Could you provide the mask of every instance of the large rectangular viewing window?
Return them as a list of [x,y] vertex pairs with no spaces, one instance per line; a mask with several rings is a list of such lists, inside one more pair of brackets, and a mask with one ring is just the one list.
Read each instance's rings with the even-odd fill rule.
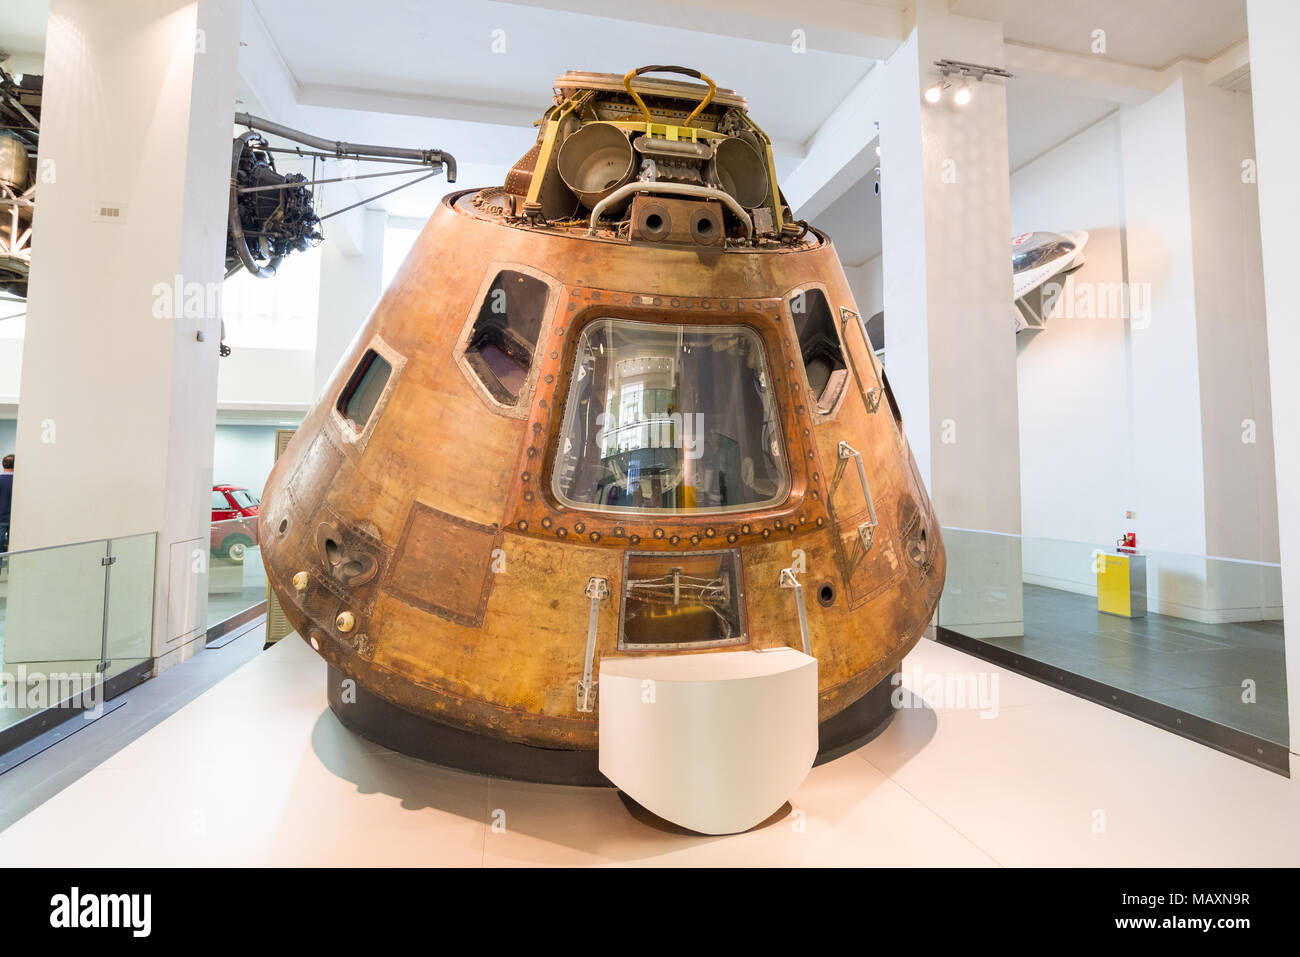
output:
[[778,414],[762,342],[754,330],[740,326],[688,325],[601,318],[584,328],[578,344],[552,478],[553,491],[561,501],[574,507],[610,511],[699,513],[761,507],[781,502],[789,491],[789,479]]
[[392,371],[391,363],[372,349],[368,349],[362,358],[339,397],[336,408],[357,434],[363,432],[386,386]]

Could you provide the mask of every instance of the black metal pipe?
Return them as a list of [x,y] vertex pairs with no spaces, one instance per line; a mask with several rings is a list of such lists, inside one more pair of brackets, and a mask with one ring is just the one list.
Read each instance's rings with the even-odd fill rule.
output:
[[445,168],[448,182],[456,182],[456,160],[451,154],[438,150],[351,144],[341,141],[334,141],[302,132],[248,113],[235,113],[235,123],[264,133],[283,137],[310,147],[333,153],[338,158],[353,156],[380,159],[385,158],[415,160],[430,166],[440,164]]

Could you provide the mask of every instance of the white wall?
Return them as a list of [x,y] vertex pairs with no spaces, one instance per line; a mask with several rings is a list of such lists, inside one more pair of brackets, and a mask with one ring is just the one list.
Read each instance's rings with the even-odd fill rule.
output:
[[[884,308],[884,283],[882,257],[878,255],[862,264],[844,267],[847,280],[862,318],[869,319]],[[880,343],[874,343],[875,347],[879,349]]]
[[[1096,593],[1091,550],[1110,547],[1123,531],[1134,531],[1149,560],[1149,602],[1153,610],[1203,620],[1245,620],[1279,615],[1277,569],[1205,561],[1205,555],[1269,563],[1279,560],[1256,196],[1240,176],[1242,158],[1253,155],[1249,97],[1209,87],[1190,65],[1186,74],[1145,104],[1105,118],[1012,174],[1012,232],[1089,230],[1086,264],[1070,277],[1043,330],[1017,336],[1025,581],[1089,594]],[[1131,322],[1104,306],[1106,285],[1141,283],[1150,317]],[[1094,313],[1080,315],[1081,294],[1091,294]],[[1241,441],[1246,419],[1255,425],[1255,442]]]
[[[1274,447],[1277,475],[1284,477],[1278,484],[1282,563],[1285,571],[1285,605],[1292,617],[1300,607],[1300,483],[1294,478],[1300,471],[1300,377],[1294,372],[1300,359],[1300,316],[1295,297],[1295,222],[1300,218],[1300,169],[1295,160],[1300,151],[1300,124],[1296,124],[1293,93],[1295,38],[1300,32],[1300,7],[1291,0],[1249,0],[1247,5],[1258,154],[1258,182],[1268,324],[1271,402],[1276,425]],[[1300,749],[1300,631],[1295,626],[1286,630],[1287,685],[1290,716],[1290,751]]]
[[[217,424],[215,433],[213,484],[231,484],[245,487],[260,497],[274,460],[276,426]],[[3,440],[3,422],[0,422],[0,444]]]
[[[1086,318],[1069,306],[1076,284],[1123,283],[1123,191],[1118,114],[1110,116],[1013,173],[1011,180],[1012,233],[1089,230],[1084,263],[1062,294],[1042,331],[1026,331],[1017,335],[1022,484],[1021,489],[1025,581],[1085,592],[1096,589],[1090,554],[1095,547],[1113,543],[1124,531],[1141,529],[1124,518],[1125,511],[1137,508],[1133,495],[1133,448],[1126,327],[1122,317]],[[1062,547],[1054,542],[1080,543],[1078,547]]]

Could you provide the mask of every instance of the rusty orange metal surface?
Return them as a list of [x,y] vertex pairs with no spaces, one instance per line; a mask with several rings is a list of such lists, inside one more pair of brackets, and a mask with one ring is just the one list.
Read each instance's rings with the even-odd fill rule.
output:
[[[597,713],[580,710],[575,688],[584,673],[592,577],[607,580],[609,596],[597,605],[595,670],[605,655],[714,654],[742,648],[802,647],[794,591],[778,587],[782,569],[799,565],[812,652],[818,658],[820,715],[825,721],[853,703],[895,669],[930,621],[943,585],[945,562],[940,530],[833,247],[817,230],[774,232],[768,241],[745,242],[733,219],[725,245],[634,242],[612,222],[592,235],[583,216],[557,224],[524,215],[522,199],[498,189],[458,193],[442,201],[268,480],[260,516],[263,559],[271,585],[295,629],[333,666],[392,704],[441,723],[491,738],[558,749],[596,749]],[[570,505],[557,498],[552,485],[579,336],[590,323],[611,318],[688,326],[744,326],[757,336],[768,367],[789,485],[771,504],[749,510],[633,512]],[[688,555],[734,549],[741,569],[744,642],[723,647],[631,649],[619,647],[627,552],[682,556],[685,568],[705,567]],[[513,402],[500,401],[465,355],[475,323],[504,270],[546,284],[532,356]],[[830,409],[819,408],[806,373],[791,297],[815,288],[829,303],[847,368],[844,386]],[[339,400],[370,350],[392,369],[363,423],[340,412]],[[869,503],[844,444],[859,453],[873,501]],[[867,548],[860,529],[873,510],[877,520]],[[516,176],[523,190],[536,178]],[[709,214],[730,216],[715,202]]]

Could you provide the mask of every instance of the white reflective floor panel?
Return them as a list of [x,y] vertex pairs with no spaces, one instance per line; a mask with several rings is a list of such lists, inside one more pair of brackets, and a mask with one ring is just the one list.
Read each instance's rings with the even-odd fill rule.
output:
[[[704,865],[1300,865],[1300,784],[925,640],[905,662],[905,683],[920,693],[881,736],[860,750],[813,770],[790,798],[794,810],[783,819],[743,834],[720,837],[665,833],[631,816],[614,791],[510,783],[438,769],[366,743],[342,729],[325,705],[325,664],[300,641],[292,637],[254,659],[0,834],[0,859],[9,867],[44,865]],[[996,714],[944,691],[951,686],[996,688]]]

